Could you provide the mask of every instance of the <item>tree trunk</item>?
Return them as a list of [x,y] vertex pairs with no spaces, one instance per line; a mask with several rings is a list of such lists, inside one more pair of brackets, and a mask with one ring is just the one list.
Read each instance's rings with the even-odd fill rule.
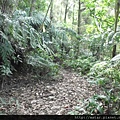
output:
[[72,21],[72,28],[73,30],[74,20],[74,16],[75,4],[73,6],[73,10]]
[[34,0],[31,0],[31,4],[29,14],[30,17],[33,9],[33,6]]
[[67,14],[68,10],[68,0],[67,0],[65,4],[65,9],[64,22],[66,23]]
[[[114,32],[115,34],[117,30],[117,26],[119,14],[120,4],[120,0],[116,0],[115,5],[115,28]],[[112,57],[114,57],[116,55],[116,51],[117,45],[115,45],[117,44],[113,45]]]
[[48,14],[50,8],[52,3],[52,0],[51,0],[49,5],[45,16],[41,25],[40,29],[42,32],[44,24],[44,23]]
[[[50,26],[52,27],[53,15],[53,4],[54,0],[51,0],[51,4],[50,15]],[[50,35],[50,39],[52,42],[52,35],[51,30],[49,34]]]
[[112,57],[116,56],[116,49],[117,45],[115,45],[113,46]]
[[81,18],[81,0],[79,0],[79,4],[78,13],[78,34],[80,34],[80,30]]
[[51,4],[50,13],[50,21],[53,21],[53,4],[54,0],[51,0]]

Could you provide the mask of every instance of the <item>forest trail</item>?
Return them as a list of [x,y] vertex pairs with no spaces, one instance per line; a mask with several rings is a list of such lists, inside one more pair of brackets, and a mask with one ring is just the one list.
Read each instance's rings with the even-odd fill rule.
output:
[[[90,85],[85,78],[81,77],[76,73],[69,70],[60,70],[59,77],[55,79],[51,80],[39,80],[35,79],[32,75],[28,74],[25,76],[20,75],[19,77],[17,76],[8,81],[5,88],[8,88],[0,91],[0,97],[2,98],[0,102],[4,105],[0,105],[0,110],[1,114],[4,113],[8,114],[27,115],[56,115],[64,115],[73,110],[75,106],[79,106],[82,104],[82,100],[90,98],[93,94],[99,93],[99,89],[94,85]],[[4,104],[3,104],[2,99],[3,100],[8,104]]]

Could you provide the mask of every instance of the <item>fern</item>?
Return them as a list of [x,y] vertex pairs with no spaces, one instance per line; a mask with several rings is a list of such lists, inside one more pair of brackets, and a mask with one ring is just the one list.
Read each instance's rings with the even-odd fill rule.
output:
[[48,18],[45,19],[45,22],[44,19],[45,15],[43,15],[43,14],[39,12],[40,13],[35,13],[31,16],[35,19],[34,20],[30,22],[34,25],[38,25],[39,26],[43,24],[43,20],[44,22],[45,27],[46,26],[49,27],[50,25],[50,19]]
[[1,37],[0,41],[0,45],[1,43],[0,48],[0,53],[5,64],[7,64],[8,59],[9,61],[9,55],[10,57],[13,53],[13,49],[10,42],[5,34],[1,31],[0,32],[0,39]]
[[120,54],[117,55],[110,60],[114,62],[115,61],[119,61],[120,59]]
[[[8,65],[11,70],[10,65],[11,64],[10,62],[11,56],[15,57],[14,55],[15,51],[12,47],[12,45],[16,46],[15,49],[17,49],[19,48],[24,50],[24,53],[26,57],[27,55],[26,60],[27,64],[29,64],[35,66],[50,67],[51,63],[52,65],[53,55],[54,57],[56,52],[61,53],[68,50],[71,42],[69,39],[69,36],[72,35],[76,36],[76,33],[72,30],[68,28],[62,28],[54,27],[56,26],[50,24],[50,19],[48,18],[44,19],[45,16],[41,13],[39,12],[35,12],[29,17],[26,11],[16,10],[11,17],[2,15],[0,15],[0,20],[3,22],[1,23],[0,24],[2,27],[3,23],[5,23],[2,30],[1,31],[0,35],[2,36],[0,40],[4,40],[3,45],[2,44],[0,48],[1,52],[0,53],[4,62],[4,63],[8,63]],[[52,35],[52,42],[50,36],[50,35]],[[41,27],[42,25],[42,29]],[[9,40],[8,38],[9,36]]]

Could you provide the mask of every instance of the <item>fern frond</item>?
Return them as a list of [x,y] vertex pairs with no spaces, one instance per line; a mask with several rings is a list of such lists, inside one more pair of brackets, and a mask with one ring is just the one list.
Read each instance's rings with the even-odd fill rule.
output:
[[119,61],[120,59],[120,54],[117,55],[110,60],[112,61]]
[[57,29],[65,30],[65,32],[71,34],[71,35],[75,35],[76,37],[77,33],[77,32],[70,28],[58,27]]
[[112,39],[114,35],[114,31],[112,31],[108,34],[107,39],[107,45],[111,44],[111,40],[113,43]]

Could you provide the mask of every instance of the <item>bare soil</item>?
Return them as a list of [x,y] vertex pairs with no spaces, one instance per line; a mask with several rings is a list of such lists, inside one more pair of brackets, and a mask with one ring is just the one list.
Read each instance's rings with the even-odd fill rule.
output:
[[82,100],[85,100],[97,93],[99,93],[99,88],[98,88],[94,85],[91,86],[87,81],[86,77],[82,77],[78,74],[72,71],[63,69],[59,71],[59,75],[51,79],[39,79],[32,75],[30,73],[17,75],[11,78],[7,79],[7,80],[4,87],[0,92],[0,114],[15,115],[65,115],[69,112],[73,110],[74,110],[75,106],[79,106],[82,104]]

